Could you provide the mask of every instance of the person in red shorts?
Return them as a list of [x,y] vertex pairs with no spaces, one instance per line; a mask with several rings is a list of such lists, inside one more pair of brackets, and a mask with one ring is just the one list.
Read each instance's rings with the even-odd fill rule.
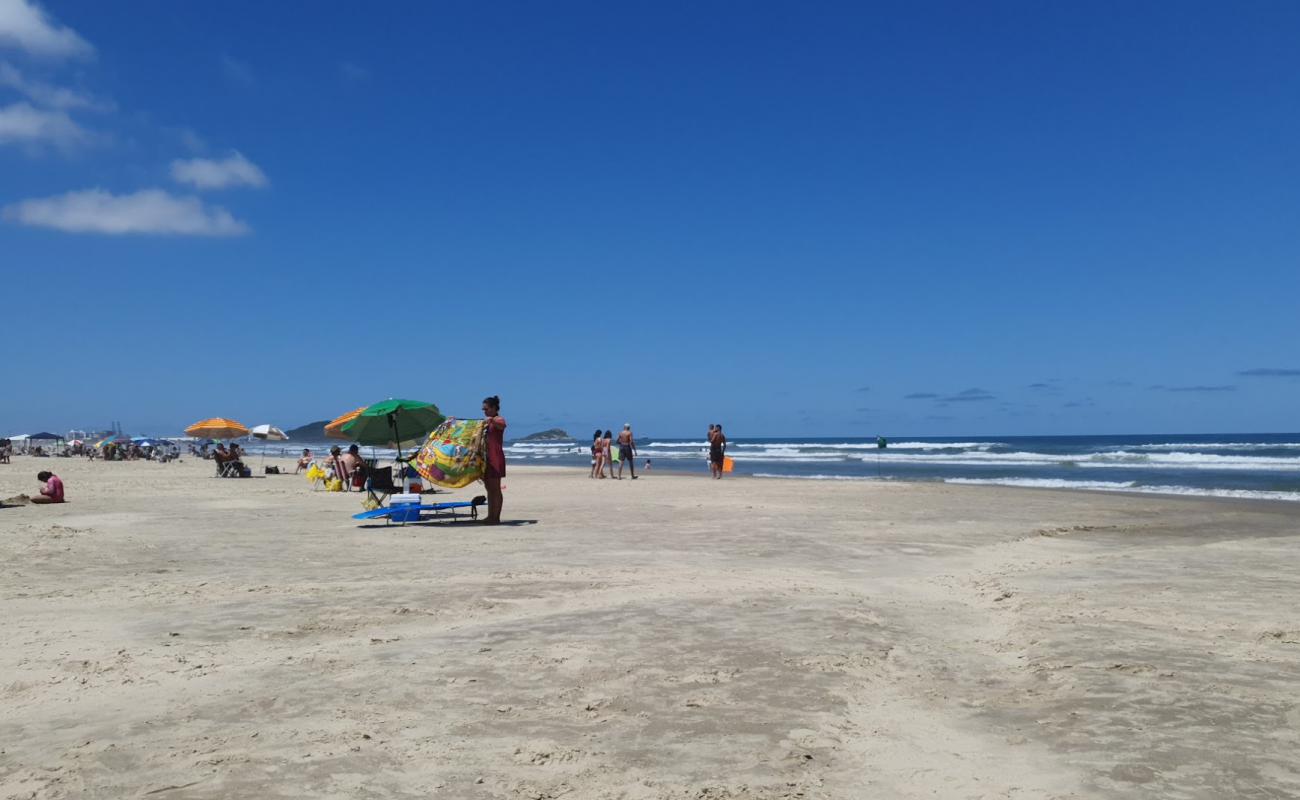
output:
[[504,431],[507,426],[506,420],[500,416],[500,400],[496,395],[484,399],[482,406],[485,426],[485,467],[483,479],[488,494],[488,517],[483,521],[487,524],[500,524],[503,501],[501,484],[506,472],[506,465],[503,446],[504,438]]

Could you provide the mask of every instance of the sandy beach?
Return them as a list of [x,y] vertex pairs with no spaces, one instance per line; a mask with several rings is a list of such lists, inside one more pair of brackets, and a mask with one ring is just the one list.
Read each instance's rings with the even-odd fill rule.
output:
[[69,504],[0,509],[4,647],[0,654],[0,796],[20,798],[805,798],[1277,798],[1300,796],[1300,508],[1290,504],[922,484],[707,478],[659,473],[634,481],[591,481],[574,469],[509,468],[504,526],[358,527],[359,495],[315,492],[299,476],[215,480],[210,463],[110,463],[18,457],[0,468],[0,498],[36,490],[35,472],[51,468],[66,480]]

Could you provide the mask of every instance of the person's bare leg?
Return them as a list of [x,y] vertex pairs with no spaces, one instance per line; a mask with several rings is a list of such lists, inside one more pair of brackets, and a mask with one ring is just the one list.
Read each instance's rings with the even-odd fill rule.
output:
[[487,524],[499,524],[503,501],[500,475],[484,475],[484,481],[488,497],[488,517],[483,521]]

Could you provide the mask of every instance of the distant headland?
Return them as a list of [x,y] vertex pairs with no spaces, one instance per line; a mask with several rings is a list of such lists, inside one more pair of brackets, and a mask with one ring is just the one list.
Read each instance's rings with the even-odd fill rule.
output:
[[558,428],[554,428],[531,434],[515,441],[521,442],[554,441],[572,441],[573,437],[563,430]]
[[318,441],[325,438],[324,426],[332,420],[322,420],[313,422],[285,431],[290,441],[295,440]]

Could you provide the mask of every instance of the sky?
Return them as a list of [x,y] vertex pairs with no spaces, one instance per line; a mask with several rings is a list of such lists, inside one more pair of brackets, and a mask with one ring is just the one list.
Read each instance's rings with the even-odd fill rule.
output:
[[732,437],[1299,431],[1300,385],[1300,4],[1286,2],[552,3],[209,3],[0,0],[0,269],[4,285],[0,434],[108,426],[163,436],[209,415],[290,427],[393,396],[432,401],[450,415],[475,416],[484,395],[499,395],[513,436],[559,425],[578,435],[631,422],[645,436],[687,436],[720,421]]

